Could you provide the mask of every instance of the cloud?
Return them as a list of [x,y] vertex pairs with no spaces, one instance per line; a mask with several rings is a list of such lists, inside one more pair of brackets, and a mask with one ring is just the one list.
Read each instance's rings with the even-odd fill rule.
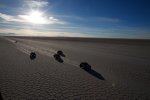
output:
[[0,33],[7,34],[11,32],[12,33],[14,34],[12,35],[19,36],[45,36],[58,37],[56,36],[63,37],[91,37],[89,36],[81,33],[71,32],[54,32],[40,31],[29,29],[0,29]]
[[1,17],[4,21],[9,22],[21,22],[24,21],[13,16],[1,13],[0,14],[0,19]]
[[121,20],[117,18],[105,17],[86,17],[74,16],[60,15],[62,18],[68,18],[78,20],[84,21],[87,20],[97,21],[110,22],[119,22]]
[[48,2],[46,1],[39,0],[41,1],[33,0],[28,0],[24,2],[26,3],[26,5],[32,8],[41,7],[43,7],[48,6]]
[[[7,23],[12,22],[25,23],[29,23],[34,19],[34,21],[36,21],[36,19],[35,18],[36,18],[38,17],[33,18],[35,16],[31,17],[30,15],[20,15],[14,16],[1,13],[0,14],[0,18],[4,20],[3,22]],[[37,19],[38,21],[40,22],[35,24],[65,24],[65,22],[61,21],[58,19],[51,16],[52,17],[45,16],[40,17],[42,18]]]
[[100,16],[98,17],[93,17],[95,16],[91,17],[84,17],[72,15],[54,15],[62,18],[77,20],[82,21],[88,21],[92,20],[93,21],[97,21],[110,22],[117,22],[121,21],[121,20],[117,18],[105,17]]
[[98,17],[96,18],[98,21],[109,22],[119,22],[120,20],[116,18],[104,17]]

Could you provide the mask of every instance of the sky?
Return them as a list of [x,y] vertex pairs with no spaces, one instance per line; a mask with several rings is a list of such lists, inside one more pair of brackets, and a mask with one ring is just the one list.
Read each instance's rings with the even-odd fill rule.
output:
[[0,0],[0,35],[5,35],[28,36],[40,36],[61,37],[86,37],[109,38],[121,38],[150,39],[150,0]]

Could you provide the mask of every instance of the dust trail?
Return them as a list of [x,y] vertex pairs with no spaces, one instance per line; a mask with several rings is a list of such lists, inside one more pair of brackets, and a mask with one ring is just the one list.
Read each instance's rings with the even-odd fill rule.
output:
[[[30,44],[21,43],[17,42],[19,43],[15,43],[16,40],[8,39],[7,40],[15,44],[17,49],[24,53],[28,55],[30,55],[30,54],[32,51],[37,52],[41,54],[45,55],[49,57],[53,57],[53,55],[58,51],[53,49],[54,48],[47,48],[36,45]],[[63,56],[64,63],[66,63],[74,66],[77,67],[79,66],[79,63],[77,62],[64,57]]]
[[30,52],[34,51],[35,52],[39,52],[37,53],[43,54],[50,57],[53,55],[53,52],[47,49],[40,47],[36,46],[32,46],[20,43],[19,42],[16,46],[18,50],[19,50],[28,54],[29,56]]
[[72,65],[76,67],[79,67],[79,63],[75,61],[65,58],[64,57],[64,62],[68,64]]
[[14,39],[4,38],[8,41],[14,43],[17,41]]
[[28,55],[30,55],[30,52],[32,52],[28,49],[26,49],[22,47],[17,47],[17,49],[24,53]]

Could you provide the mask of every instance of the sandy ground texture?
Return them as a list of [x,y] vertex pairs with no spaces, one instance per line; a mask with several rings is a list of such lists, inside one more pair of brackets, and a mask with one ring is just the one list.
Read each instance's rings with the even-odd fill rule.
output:
[[[1,95],[4,100],[150,100],[150,43],[144,42],[137,42],[133,43],[133,41],[119,42],[115,42],[111,40],[109,42],[99,41],[88,40],[88,41],[81,40],[81,41],[74,39],[73,41],[69,39],[50,39],[18,38],[4,37],[0,37],[0,89]],[[61,63],[52,57],[58,50],[62,50],[65,56],[60,58],[64,61]],[[92,69],[91,71],[85,71],[79,67],[80,63],[86,61],[91,65]],[[32,61],[29,56],[32,51],[36,53],[37,57]]]

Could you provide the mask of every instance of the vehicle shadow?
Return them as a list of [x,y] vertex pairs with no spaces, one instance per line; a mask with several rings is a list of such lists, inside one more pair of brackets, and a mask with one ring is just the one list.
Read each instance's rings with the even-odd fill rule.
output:
[[0,100],[4,100],[3,99],[0,91]]
[[66,57],[66,55],[64,54],[59,54],[63,57]]
[[101,80],[105,80],[105,78],[99,73],[92,69],[82,69],[84,70],[93,76]]
[[63,59],[59,58],[56,58],[54,59],[60,63],[63,63],[64,62]]
[[99,79],[104,80],[106,79],[102,76],[102,75],[91,68],[91,64],[90,66],[87,62],[81,62],[80,64],[80,68],[84,70],[93,76]]

